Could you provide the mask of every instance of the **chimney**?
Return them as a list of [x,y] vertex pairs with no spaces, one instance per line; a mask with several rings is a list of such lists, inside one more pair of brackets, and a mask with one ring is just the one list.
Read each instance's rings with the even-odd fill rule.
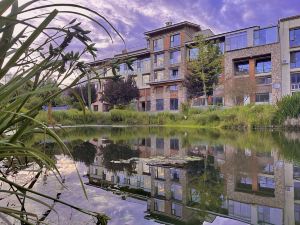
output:
[[124,49],[122,50],[122,54],[124,54],[128,52],[126,51],[128,50]]
[[166,27],[171,26],[173,24],[171,23],[173,22],[169,21],[165,23]]

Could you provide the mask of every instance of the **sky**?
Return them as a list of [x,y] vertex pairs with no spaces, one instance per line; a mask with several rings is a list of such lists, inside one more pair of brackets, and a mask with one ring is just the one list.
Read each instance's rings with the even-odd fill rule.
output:
[[[101,59],[112,56],[122,51],[122,49],[132,50],[145,47],[146,43],[143,32],[161,27],[168,21],[175,23],[183,21],[189,21],[199,24],[203,29],[210,28],[215,34],[255,25],[266,26],[277,24],[279,18],[300,14],[300,4],[299,0],[147,0],[73,0],[73,3],[85,6],[96,11],[106,18],[120,33],[125,40],[126,47],[117,34],[111,30],[106,22],[96,17],[99,22],[109,29],[113,38],[113,43],[105,33],[99,26],[85,18],[77,16],[77,20],[81,22],[84,28],[91,31],[90,36],[99,50],[97,59]],[[61,19],[65,21],[70,21],[75,16],[61,14]],[[66,0],[47,0],[44,2],[57,3],[66,3]],[[88,13],[81,9],[80,12]],[[62,24],[58,20],[57,25]]]

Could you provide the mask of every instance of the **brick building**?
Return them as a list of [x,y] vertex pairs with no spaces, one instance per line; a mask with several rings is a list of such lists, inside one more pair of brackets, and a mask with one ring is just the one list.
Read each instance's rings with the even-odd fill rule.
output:
[[[224,55],[224,70],[220,77],[222,81],[216,88],[210,99],[210,104],[219,104],[227,106],[252,103],[259,104],[273,104],[285,95],[291,94],[300,90],[300,16],[280,19],[277,25],[263,28],[256,26],[215,35],[210,29],[202,30],[199,25],[186,21],[175,24],[169,23],[164,27],[149,31],[144,33],[147,41],[147,46],[143,49],[114,55],[114,59],[119,59],[131,57],[137,58],[133,65],[134,71],[129,70],[125,64],[121,64],[119,74],[125,77],[129,75],[134,76],[140,92],[140,98],[137,102],[136,106],[139,111],[178,111],[181,104],[187,101],[186,90],[183,84],[183,80],[187,73],[187,63],[197,56],[197,49],[193,47],[195,37],[200,34],[204,35],[207,39],[217,44]],[[113,59],[109,58],[90,63],[106,77],[112,76],[111,70],[105,66]],[[92,104],[95,111],[106,111],[107,107],[104,102],[98,101]],[[192,100],[192,105],[201,107],[205,102],[201,98]],[[238,92],[236,87],[231,86],[237,82],[242,90],[249,88],[251,81],[252,85],[248,92]],[[103,85],[98,85],[99,95],[103,89]]]

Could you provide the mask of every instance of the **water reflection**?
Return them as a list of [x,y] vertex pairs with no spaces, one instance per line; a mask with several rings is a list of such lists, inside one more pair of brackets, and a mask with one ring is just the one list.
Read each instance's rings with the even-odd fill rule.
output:
[[[160,222],[175,224],[199,224],[203,222],[215,222],[221,218],[229,218],[238,222],[257,224],[300,224],[300,167],[284,159],[280,151],[276,147],[277,140],[273,139],[273,134],[252,134],[262,138],[269,138],[265,148],[260,138],[253,142],[253,149],[246,139],[244,149],[239,142],[233,144],[232,139],[226,141],[212,141],[203,137],[190,137],[184,132],[176,132],[166,135],[159,135],[150,132],[144,136],[139,135],[124,139],[109,139],[106,134],[89,142],[98,148],[94,161],[89,167],[89,183],[113,191],[118,194],[124,195],[124,199],[128,196],[135,197],[147,201],[147,211],[144,218],[153,219]],[[237,140],[242,137],[233,137]],[[218,135],[214,140],[220,139]]]

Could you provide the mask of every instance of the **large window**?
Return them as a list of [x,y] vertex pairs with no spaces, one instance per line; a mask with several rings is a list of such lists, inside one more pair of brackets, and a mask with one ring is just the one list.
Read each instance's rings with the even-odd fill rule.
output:
[[155,211],[164,212],[165,210],[165,204],[164,200],[155,199],[154,202],[154,209]]
[[170,139],[170,149],[179,150],[179,139],[175,138],[171,138],[173,139]]
[[245,75],[249,74],[249,61],[239,61],[241,62],[236,62],[234,63],[235,71],[235,75]]
[[269,44],[274,43],[278,41],[278,30],[277,26],[275,27],[267,28],[254,31],[254,45],[256,46]]
[[238,217],[242,218],[246,220],[250,220],[251,216],[251,205],[249,204],[239,202],[235,201],[229,200],[228,207],[229,215]]
[[256,61],[255,70],[256,68],[256,73],[270,73],[272,69],[272,67],[271,58],[268,58],[264,59],[257,59]]
[[275,189],[275,182],[274,178],[271,177],[259,176],[259,186],[263,188],[268,188]]
[[142,85],[144,86],[148,85],[148,84],[150,80],[150,76],[148,73],[147,75],[143,75],[142,78]]
[[226,47],[226,51],[229,51],[237,49],[246,48],[247,46],[247,32],[241,32],[241,33],[230,35],[226,37],[225,43]]
[[181,202],[182,198],[182,186],[177,184],[172,184],[171,187],[171,192],[172,198],[176,200],[180,200]]
[[178,90],[178,85],[173,85],[169,86],[170,93],[171,92],[177,92]]
[[163,54],[158,54],[154,55],[154,66],[157,67],[162,67],[164,64],[164,54],[162,53]]
[[300,46],[300,28],[296,28],[298,29],[291,29],[290,32],[290,47],[295,47]]
[[268,93],[257,93],[255,97],[257,103],[268,103],[270,100],[270,94]]
[[154,51],[158,51],[163,50],[163,39],[161,38],[162,39],[158,39],[153,41],[153,45]]
[[291,89],[294,90],[299,90],[300,88],[300,73],[293,73],[295,74],[291,74]]
[[260,206],[259,204],[258,209],[258,219],[257,223],[260,224],[268,224],[281,225],[283,224],[283,220],[282,209],[267,207],[269,206]]
[[156,110],[159,111],[163,111],[164,109],[164,100],[162,99],[157,99],[156,102]]
[[179,77],[179,70],[177,69],[172,69],[170,72],[170,79],[178,79]]
[[175,47],[180,46],[180,34],[175,34],[177,35],[172,35],[170,38],[170,47]]
[[300,51],[296,51],[298,52],[291,52],[291,59],[290,66],[292,69],[295,68],[300,68]]
[[163,167],[156,167],[155,170],[155,178],[162,179],[166,178],[165,177],[164,167],[163,169]]
[[170,52],[170,64],[173,64],[180,63],[181,59],[181,52],[179,51],[172,51],[174,52]]
[[170,110],[178,110],[178,99],[176,98],[171,98],[170,101]]
[[270,76],[264,76],[262,77],[257,77],[256,80],[256,84],[261,85],[268,85],[272,83],[272,77]]
[[189,61],[196,60],[198,56],[199,52],[199,49],[197,48],[192,48],[188,50],[188,55]]
[[174,215],[178,217],[182,217],[182,207],[183,209],[182,205],[176,203],[172,203],[171,210],[172,208],[172,215]]
[[164,71],[162,70],[158,71],[155,71],[154,74],[154,81],[160,81],[164,80]]
[[161,196],[165,196],[165,189],[164,184],[163,182],[155,181],[155,194]]

